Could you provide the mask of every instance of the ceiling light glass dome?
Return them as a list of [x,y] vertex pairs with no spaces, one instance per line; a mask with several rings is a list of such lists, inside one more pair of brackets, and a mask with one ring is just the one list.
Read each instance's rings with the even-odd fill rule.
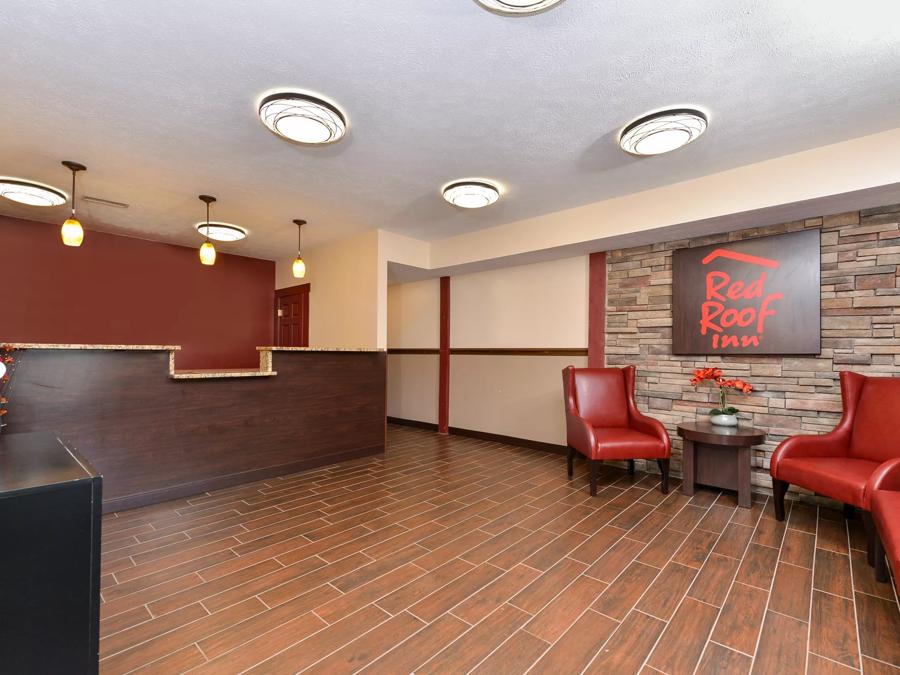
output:
[[316,145],[333,143],[339,140],[346,134],[347,128],[346,115],[333,104],[312,95],[296,92],[284,92],[270,95],[262,99],[259,106],[259,116],[264,125],[277,135],[297,143]]
[[62,191],[52,187],[33,182],[10,178],[0,177],[0,196],[18,203],[33,206],[49,207],[62,205],[69,199]]
[[491,11],[499,14],[514,15],[532,14],[544,11],[557,5],[564,0],[475,0],[478,4]]
[[465,180],[452,183],[444,187],[442,193],[445,200],[457,207],[472,209],[486,207],[498,201],[500,194],[499,188],[494,184],[481,180]]
[[642,156],[663,154],[675,150],[692,142],[705,132],[708,126],[708,119],[705,113],[696,109],[683,108],[659,111],[643,116],[627,125],[620,134],[620,146],[628,153]]
[[239,226],[231,224],[213,221],[208,224],[204,221],[195,225],[196,230],[202,235],[214,240],[228,242],[238,241],[244,239],[247,235],[247,230]]

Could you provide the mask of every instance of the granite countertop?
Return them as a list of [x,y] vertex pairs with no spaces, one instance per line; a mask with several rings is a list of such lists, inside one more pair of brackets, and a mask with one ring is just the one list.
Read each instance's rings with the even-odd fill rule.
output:
[[373,353],[384,352],[384,349],[368,348],[361,347],[355,348],[334,348],[312,347],[290,347],[268,346],[257,347],[257,351],[281,351],[288,352],[292,351],[301,352],[352,352],[356,353],[363,352]]
[[215,369],[175,369],[175,352],[182,347],[173,345],[128,345],[94,344],[10,343],[15,349],[75,350],[128,351],[169,351],[169,378],[177,380],[190,380],[236,378],[265,377],[276,376],[277,372],[272,369],[272,352],[330,352],[371,353],[384,352],[384,349],[358,348],[321,348],[265,346],[257,347],[260,363],[259,368]]
[[267,377],[278,375],[276,371],[269,370],[247,369],[193,369],[191,370],[175,370],[170,372],[171,379],[211,379],[234,378]]

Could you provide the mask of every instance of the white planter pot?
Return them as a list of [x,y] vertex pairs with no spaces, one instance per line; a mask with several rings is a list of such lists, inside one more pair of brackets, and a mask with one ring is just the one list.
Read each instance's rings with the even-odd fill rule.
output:
[[714,425],[720,426],[735,427],[738,425],[738,419],[736,415],[722,414],[710,416],[710,422]]

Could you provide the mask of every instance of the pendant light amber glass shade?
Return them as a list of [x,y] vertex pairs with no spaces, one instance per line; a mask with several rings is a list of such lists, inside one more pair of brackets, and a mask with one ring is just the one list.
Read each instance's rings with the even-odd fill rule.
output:
[[298,256],[293,262],[292,267],[292,271],[293,277],[300,279],[304,278],[306,274],[306,265],[302,258],[303,257]]
[[199,249],[199,254],[200,260],[203,265],[214,265],[216,258],[216,251],[214,245],[209,241],[205,241]]
[[65,221],[61,228],[61,238],[64,245],[72,247],[80,247],[84,238],[84,231],[82,225],[76,218],[72,217]]

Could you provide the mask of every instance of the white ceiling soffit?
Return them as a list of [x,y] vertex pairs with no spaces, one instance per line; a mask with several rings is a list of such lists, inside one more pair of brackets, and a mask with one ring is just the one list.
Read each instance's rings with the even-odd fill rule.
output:
[[405,283],[444,276],[453,276],[590,254],[599,251],[608,251],[657,243],[673,241],[777,224],[860,210],[877,205],[900,204],[900,182],[885,186],[738,213],[686,223],[561,246],[441,268],[428,269],[388,261],[388,284]]
[[[569,0],[536,16],[509,18],[490,13],[470,0],[399,0],[364,2],[259,0],[252,2],[43,2],[7,0],[0,4],[0,40],[5,58],[0,74],[0,172],[68,188],[68,175],[58,162],[69,158],[87,164],[78,192],[130,204],[128,210],[80,203],[79,216],[88,228],[195,246],[201,242],[192,227],[204,214],[197,194],[217,195],[212,218],[245,226],[251,235],[243,242],[221,246],[226,251],[268,258],[282,257],[295,246],[294,217],[309,220],[304,242],[314,245],[374,227],[431,241],[639,191],[898,126],[900,118],[900,4],[893,0],[786,2],[782,0],[645,0]],[[264,129],[255,113],[263,93],[296,87],[325,95],[346,110],[350,126],[347,137],[332,146],[308,148],[286,142]],[[710,129],[700,140],[672,154],[645,159],[625,155],[615,142],[622,125],[659,106],[701,104],[710,114]],[[453,208],[441,199],[440,186],[468,175],[497,179],[506,189],[499,203],[476,212]],[[66,207],[44,210],[2,203],[0,213],[51,222],[64,220]]]

